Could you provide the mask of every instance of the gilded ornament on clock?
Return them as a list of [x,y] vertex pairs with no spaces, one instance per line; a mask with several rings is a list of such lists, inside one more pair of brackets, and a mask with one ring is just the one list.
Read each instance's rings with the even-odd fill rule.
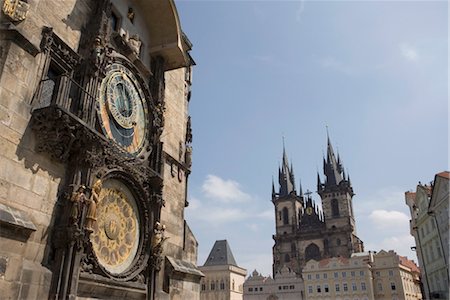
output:
[[128,68],[118,63],[115,63],[107,67],[106,76],[101,83],[98,104],[98,113],[101,127],[105,135],[109,138],[113,140],[130,153],[135,154],[139,153],[142,149],[144,145],[147,131],[148,131],[148,116],[147,105],[143,90],[135,76]]

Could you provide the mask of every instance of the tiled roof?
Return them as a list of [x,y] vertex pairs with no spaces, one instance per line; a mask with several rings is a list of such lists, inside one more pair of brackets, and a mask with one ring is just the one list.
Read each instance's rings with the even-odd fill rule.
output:
[[399,258],[400,264],[410,269],[411,269],[412,272],[420,273],[420,271],[418,267],[417,266],[414,261],[410,260],[405,256],[400,256],[399,254]]
[[227,240],[217,240],[214,245],[204,265],[204,266],[223,265],[232,265],[237,266],[237,264],[232,253],[228,243]]
[[450,172],[446,171],[442,171],[444,172],[441,172],[435,175],[441,177],[448,179],[450,179]]
[[319,267],[323,267],[327,266],[330,262],[330,261],[334,259],[334,260],[338,260],[341,265],[347,265],[349,263],[349,259],[342,257],[336,257],[332,258],[326,258],[319,261]]

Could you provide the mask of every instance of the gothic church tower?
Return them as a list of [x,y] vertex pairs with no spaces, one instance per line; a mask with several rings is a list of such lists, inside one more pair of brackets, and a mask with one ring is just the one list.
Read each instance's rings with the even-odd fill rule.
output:
[[323,184],[319,174],[317,174],[317,191],[321,198],[325,218],[326,228],[334,233],[328,241],[328,247],[329,255],[333,256],[341,256],[348,257],[354,252],[362,252],[362,242],[356,235],[355,216],[354,218],[352,199],[354,195],[349,176],[345,174],[344,169],[338,153],[337,160],[329,137],[327,137],[327,157],[323,159],[323,171],[325,175],[325,180]]
[[273,237],[275,244],[273,248],[273,276],[285,266],[300,275],[306,262],[311,259],[319,260],[328,257],[350,257],[352,253],[364,251],[362,242],[356,235],[356,229],[352,203],[353,191],[349,177],[345,173],[340,158],[335,156],[329,137],[327,141],[327,157],[324,161],[324,166],[323,170],[325,177],[323,184],[319,174],[317,174],[317,193],[321,196],[322,206],[314,202],[309,191],[304,194],[300,185],[298,195],[295,188],[293,167],[289,163],[284,146],[283,151],[282,165],[279,169],[279,189],[278,194],[272,181],[272,200],[275,210],[275,217],[276,233]]

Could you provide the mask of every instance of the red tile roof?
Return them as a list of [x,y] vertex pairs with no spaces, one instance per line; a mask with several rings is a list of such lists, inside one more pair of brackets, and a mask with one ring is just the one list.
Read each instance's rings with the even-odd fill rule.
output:
[[448,179],[450,179],[450,172],[446,171],[442,171],[444,172],[441,172],[435,175],[441,177]]
[[420,273],[420,271],[418,267],[417,266],[414,261],[410,260],[405,256],[400,256],[399,254],[399,258],[400,264],[410,269],[411,269],[412,272]]
[[[334,258],[326,258],[319,261],[319,267],[323,267],[329,264],[329,262]],[[337,259],[342,265],[347,265],[349,262],[350,261],[346,258],[342,257],[339,256],[339,257],[333,259]]]

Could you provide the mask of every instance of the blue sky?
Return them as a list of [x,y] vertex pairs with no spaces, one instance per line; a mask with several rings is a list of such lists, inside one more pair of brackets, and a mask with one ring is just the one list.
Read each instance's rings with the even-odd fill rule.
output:
[[[227,239],[238,263],[250,273],[254,268],[266,275],[271,273],[274,224],[274,209],[271,200],[271,179],[276,176],[282,153],[282,137],[285,137],[286,151],[293,164],[297,183],[302,182],[303,190],[316,190],[316,172],[321,170],[322,155],[326,149],[326,125],[329,130],[334,149],[338,150],[351,179],[355,193],[354,202],[358,235],[364,241],[366,250],[394,249],[401,255],[415,256],[410,249],[414,240],[409,236],[408,209],[404,202],[404,191],[415,189],[417,181],[430,182],[436,173],[448,169],[448,2],[388,1],[198,1],[178,0],[177,6],[183,28],[193,44],[192,54],[197,64],[194,70],[192,96],[190,106],[194,135],[193,171],[189,180],[190,205],[186,210],[186,217],[199,242],[199,265],[203,264],[216,239]],[[316,192],[312,199],[321,202]]]

